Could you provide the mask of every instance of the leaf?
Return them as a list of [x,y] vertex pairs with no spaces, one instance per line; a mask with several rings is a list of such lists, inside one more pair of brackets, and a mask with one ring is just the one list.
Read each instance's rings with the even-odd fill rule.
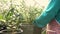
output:
[[1,13],[0,15],[0,19],[3,19],[3,15]]
[[7,21],[3,19],[0,19],[0,21],[5,22]]
[[41,32],[43,33],[41,34],[46,34],[46,30],[45,30]]

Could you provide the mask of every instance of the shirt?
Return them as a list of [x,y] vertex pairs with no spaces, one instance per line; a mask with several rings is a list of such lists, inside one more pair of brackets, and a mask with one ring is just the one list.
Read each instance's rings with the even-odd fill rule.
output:
[[49,0],[50,2],[49,3],[43,11],[40,16],[35,19],[33,23],[35,26],[40,27],[41,27],[41,28],[45,26],[53,19],[56,19],[60,24],[60,0]]

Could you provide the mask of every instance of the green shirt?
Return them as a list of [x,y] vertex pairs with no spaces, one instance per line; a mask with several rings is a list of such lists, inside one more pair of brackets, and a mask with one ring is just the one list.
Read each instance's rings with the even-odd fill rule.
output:
[[33,23],[35,25],[38,27],[42,27],[41,28],[45,26],[53,19],[56,19],[60,24],[60,9],[59,11],[60,7],[60,0],[50,0],[49,5],[48,3],[48,7],[47,5],[46,7],[43,11],[39,17],[37,17]]

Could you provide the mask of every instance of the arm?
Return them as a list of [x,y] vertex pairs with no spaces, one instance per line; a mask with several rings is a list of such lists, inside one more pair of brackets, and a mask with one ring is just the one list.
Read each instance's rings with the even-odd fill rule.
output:
[[54,19],[54,18],[56,15],[58,11],[59,7],[58,0],[51,0],[47,7],[43,10],[42,14],[37,18],[35,19],[34,23],[37,27],[41,27],[41,28],[45,26],[53,19]]

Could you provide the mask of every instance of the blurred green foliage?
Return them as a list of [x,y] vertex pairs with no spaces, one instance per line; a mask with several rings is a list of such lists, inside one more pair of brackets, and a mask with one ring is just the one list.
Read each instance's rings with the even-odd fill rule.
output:
[[43,9],[43,7],[37,7],[34,5],[35,6],[31,6],[27,7],[24,0],[18,0],[20,1],[16,0],[18,1],[14,0],[0,0],[0,21],[3,21],[5,25],[6,24],[8,27],[9,28],[14,28],[18,29],[18,28],[20,25],[20,23],[30,23],[31,24],[34,20],[34,19],[40,15]]

